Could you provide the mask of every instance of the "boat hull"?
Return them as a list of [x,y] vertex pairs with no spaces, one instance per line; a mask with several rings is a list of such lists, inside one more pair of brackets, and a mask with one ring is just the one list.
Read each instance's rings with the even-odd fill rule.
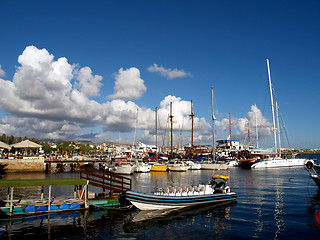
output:
[[253,165],[250,167],[255,169],[258,168],[267,168],[284,167],[289,167],[300,166],[304,166],[306,161],[306,159],[294,159],[296,158],[290,159],[284,159],[280,158],[278,159],[274,159],[261,161],[253,164]]
[[109,171],[113,173],[119,174],[123,174],[128,175],[133,174],[136,168],[135,166],[127,165],[120,165],[122,166],[118,166],[114,168],[111,168]]
[[180,196],[170,196],[158,195],[142,193],[135,192],[130,190],[125,193],[125,197],[135,206],[141,210],[153,210],[168,209],[189,207],[199,205],[210,204],[214,203],[227,202],[231,202],[236,201],[237,194],[233,192],[229,193],[218,193],[198,195]]
[[188,166],[184,165],[168,165],[168,169],[169,171],[182,172],[186,172],[188,170]]
[[151,167],[150,171],[153,172],[166,172],[168,167],[167,165],[151,165]]
[[246,168],[251,168],[252,165],[256,163],[257,163],[257,159],[255,158],[251,158],[253,159],[240,160],[238,164],[239,167]]
[[141,165],[137,165],[136,170],[136,172],[141,173],[145,173],[150,172],[151,168],[151,166],[147,164],[139,164]]
[[310,176],[317,185],[320,190],[320,179],[318,175],[310,175]]
[[201,163],[201,169],[204,170],[226,170],[228,167],[228,165],[224,163]]

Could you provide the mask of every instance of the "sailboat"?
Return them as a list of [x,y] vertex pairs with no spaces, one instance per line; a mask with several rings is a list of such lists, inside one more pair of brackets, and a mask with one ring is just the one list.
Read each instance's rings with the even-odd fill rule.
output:
[[212,104],[212,122],[213,130],[212,134],[213,138],[212,157],[212,159],[210,160],[203,160],[200,162],[202,171],[203,170],[225,170],[228,168],[228,164],[224,162],[216,161],[215,151],[215,147],[214,122],[215,118],[216,120],[214,113],[214,107],[213,98],[214,100],[213,93],[213,87],[211,88]]
[[[277,137],[277,131],[278,133],[278,139],[280,140],[279,121],[279,119],[277,119],[278,125],[277,123],[278,129],[276,127],[275,109],[273,96],[273,89],[271,79],[269,60],[267,59],[265,60],[267,61],[268,75],[270,92],[271,102],[272,111],[273,123],[274,145],[269,154],[267,155],[268,157],[263,158],[263,160],[256,163],[251,166],[251,168],[262,168],[283,167],[300,166],[304,166],[306,161],[306,159],[300,158],[282,158],[280,152],[278,148]],[[276,109],[278,112],[278,107],[276,102]],[[280,145],[280,141],[279,142]]]

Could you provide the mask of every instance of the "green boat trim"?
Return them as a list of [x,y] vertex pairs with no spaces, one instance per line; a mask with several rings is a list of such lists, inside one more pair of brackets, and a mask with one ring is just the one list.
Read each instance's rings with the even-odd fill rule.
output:
[[57,179],[24,179],[4,180],[0,180],[0,187],[18,187],[35,186],[39,186],[58,185],[85,185],[89,182],[88,181],[83,179],[69,178],[61,178]]
[[[13,199],[14,194],[13,194],[15,187],[20,187],[41,186],[42,188],[40,202],[42,202],[41,206],[42,205],[46,205],[48,210],[44,211],[49,213],[56,210],[51,210],[51,204],[53,203],[53,199],[51,195],[52,193],[52,186],[57,185],[65,185],[84,186],[82,190],[78,190],[77,188],[74,188],[74,201],[80,204],[84,202],[84,208],[87,209],[88,207],[88,203],[87,194],[89,181],[88,180],[72,178],[60,178],[58,179],[22,179],[4,180],[0,180],[0,187],[4,187],[8,188],[8,195],[7,200],[3,200],[10,206],[5,207],[9,209],[9,215],[25,214],[24,212],[19,210],[20,206],[13,206],[18,203]],[[48,199],[44,199],[44,195],[43,190],[44,190],[44,186],[48,186]],[[38,200],[34,200],[34,206],[37,201]],[[8,215],[5,211],[1,208],[2,212],[4,212]],[[22,203],[22,199],[18,201]],[[76,200],[76,195],[79,197]]]

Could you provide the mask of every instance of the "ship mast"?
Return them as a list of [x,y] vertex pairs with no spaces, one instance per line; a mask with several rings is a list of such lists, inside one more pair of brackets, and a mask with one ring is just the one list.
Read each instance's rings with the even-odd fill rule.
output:
[[257,111],[255,111],[255,116],[256,130],[256,136],[257,148],[259,148],[258,132],[258,128],[257,117]]
[[136,150],[137,137],[137,133],[138,121],[138,109],[137,107],[136,118],[135,131],[133,145]]
[[213,134],[213,143],[212,147],[213,145],[212,150],[213,160],[215,160],[215,127],[214,122],[216,118],[215,119],[214,110],[214,102],[213,87],[211,87],[212,103],[212,118]]
[[276,104],[276,109],[277,125],[278,138],[279,154],[281,154],[281,145],[280,130],[279,115],[279,109],[277,101],[276,100],[275,106]]
[[171,128],[171,158],[173,155],[173,123],[172,108],[172,102],[170,102],[170,114],[169,118],[170,116]]
[[156,154],[157,156],[158,149],[157,144],[158,140],[157,131],[157,108],[156,106],[155,113],[155,135],[156,149]]
[[229,127],[230,141],[230,152],[232,149],[232,139],[231,126],[232,122],[231,121],[231,113],[229,113]]
[[194,128],[193,130],[194,124],[194,119],[193,108],[193,104],[191,99],[191,114],[188,116],[191,116],[192,123],[191,130],[191,145],[193,148],[193,132]]
[[248,146],[250,149],[250,123],[248,120]]
[[274,109],[273,94],[273,90],[272,86],[270,70],[269,61],[270,60],[266,59],[267,63],[268,72],[269,82],[270,91],[271,103],[272,110],[273,124],[274,141],[274,144],[276,148],[276,152],[277,150],[277,140],[276,133],[277,131],[275,123],[275,113]]

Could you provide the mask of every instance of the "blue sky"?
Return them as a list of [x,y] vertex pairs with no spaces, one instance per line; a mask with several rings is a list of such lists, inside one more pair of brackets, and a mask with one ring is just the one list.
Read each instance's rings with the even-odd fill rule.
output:
[[315,0],[305,1],[213,1],[163,1],[159,2],[141,1],[14,1],[1,0],[0,89],[0,131],[8,135],[67,140],[78,139],[132,143],[137,125],[137,140],[147,143],[154,143],[154,108],[159,107],[159,117],[162,130],[165,131],[169,105],[173,101],[174,128],[175,132],[174,140],[177,145],[179,125],[182,130],[182,144],[190,143],[190,100],[192,100],[195,117],[195,144],[211,143],[211,86],[214,86],[216,125],[216,139],[226,139],[229,134],[228,118],[230,112],[232,119],[232,135],[242,143],[247,144],[247,122],[250,121],[252,145],[256,144],[254,122],[258,121],[259,146],[269,147],[272,143],[272,119],[266,62],[266,58],[270,59],[271,76],[281,114],[285,122],[291,146],[297,148],[320,148],[319,114],[320,38],[320,2]]

